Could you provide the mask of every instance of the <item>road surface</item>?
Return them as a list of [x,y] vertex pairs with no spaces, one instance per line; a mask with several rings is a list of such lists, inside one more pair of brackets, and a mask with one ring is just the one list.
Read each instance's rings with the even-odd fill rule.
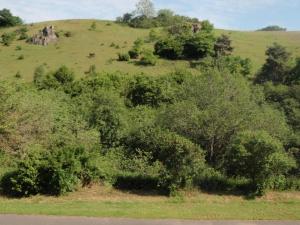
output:
[[0,225],[300,225],[300,221],[209,221],[171,220],[145,220],[123,219],[97,218],[75,217],[66,217],[44,216],[28,216],[6,215],[0,215]]

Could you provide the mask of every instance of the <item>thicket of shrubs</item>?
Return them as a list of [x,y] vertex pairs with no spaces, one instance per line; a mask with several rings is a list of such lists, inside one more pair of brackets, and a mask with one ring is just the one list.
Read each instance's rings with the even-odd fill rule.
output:
[[[106,74],[98,74],[94,67],[86,78],[76,80],[73,71],[64,66],[54,71],[47,71],[43,65],[36,69],[33,84],[26,84],[19,80],[13,84],[5,82],[0,83],[0,136],[1,188],[3,193],[17,197],[38,194],[60,195],[74,190],[78,187],[100,182],[109,183],[117,188],[128,189],[156,190],[165,193],[173,193],[182,188],[198,188],[208,191],[219,191],[260,195],[269,189],[283,190],[290,189],[299,189],[299,139],[299,115],[300,110],[299,87],[299,60],[291,64],[285,49],[275,44],[267,52],[268,57],[266,63],[253,82],[248,78],[247,64],[240,59],[223,54],[215,58],[208,57],[195,63],[200,73],[193,74],[183,71],[156,77],[144,75],[128,76],[120,73]],[[271,67],[274,63],[279,66]]]

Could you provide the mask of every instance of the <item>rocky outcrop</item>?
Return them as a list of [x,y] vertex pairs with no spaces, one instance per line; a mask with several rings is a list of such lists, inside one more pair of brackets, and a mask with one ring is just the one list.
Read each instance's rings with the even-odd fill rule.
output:
[[55,32],[54,26],[47,26],[37,34],[32,37],[29,41],[31,44],[47,46],[50,42],[51,43],[57,42],[58,38]]

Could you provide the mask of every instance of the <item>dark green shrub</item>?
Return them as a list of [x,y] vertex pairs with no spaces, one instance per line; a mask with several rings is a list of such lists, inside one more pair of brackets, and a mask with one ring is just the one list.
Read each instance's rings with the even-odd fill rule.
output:
[[64,36],[68,38],[72,37],[73,35],[74,34],[70,31],[68,31],[64,33]]
[[142,130],[137,131],[134,133],[130,134],[126,140],[126,145],[130,154],[135,154],[140,151],[149,153],[151,157],[149,157],[149,163],[158,162],[162,165],[160,170],[159,181],[160,187],[166,190],[172,191],[181,188],[189,187],[193,185],[193,181],[196,176],[200,174],[205,167],[205,161],[202,149],[188,140],[174,133],[156,128],[145,128]]
[[118,61],[129,61],[130,59],[130,55],[127,53],[118,53]]
[[155,43],[155,54],[156,54],[163,58],[171,59],[176,60],[174,59],[179,59],[182,55],[184,50],[182,41],[179,40],[174,38],[175,37],[170,37],[159,41]]
[[140,54],[140,52],[136,49],[132,49],[131,51],[130,49],[128,53],[131,59],[138,59]]
[[94,181],[99,179],[100,177],[99,169],[96,164],[97,154],[90,153],[82,148],[62,148],[60,149],[56,149],[52,151],[32,151],[27,154],[24,159],[20,160],[16,170],[5,175],[2,180],[1,185],[5,194],[12,196],[21,197],[39,194],[60,195],[73,191],[80,185],[87,185]]
[[24,60],[25,56],[24,58],[24,55],[21,55],[16,59],[20,60]]
[[15,77],[19,79],[20,78],[22,77],[20,71],[18,71],[15,75]]
[[157,107],[165,103],[169,103],[172,102],[172,98],[174,97],[168,94],[171,94],[166,91],[169,90],[165,86],[166,83],[161,80],[150,77],[142,76],[137,76],[136,78],[129,83],[129,85],[126,96],[132,106],[145,105],[147,105],[153,107]]
[[19,36],[19,40],[28,40],[29,39],[29,35],[27,33],[23,33],[23,31]]
[[4,9],[0,10],[0,27],[11,27],[15,26],[20,25],[23,23],[21,19],[22,18],[16,17],[18,16],[13,16],[11,12],[9,12],[11,11],[7,9]]
[[[228,174],[236,176],[244,177],[251,180],[255,188],[254,192],[260,195],[267,189],[272,182],[272,178],[276,177],[280,177],[284,179],[284,177],[291,168],[295,167],[295,161],[285,152],[281,142],[271,137],[268,133],[260,131],[255,132],[245,132],[241,133],[234,138],[226,154],[226,159],[225,163]],[[285,181],[277,181],[281,183]]]
[[21,51],[22,49],[22,47],[20,46],[16,46],[16,51]]
[[74,80],[74,72],[70,70],[70,69],[65,66],[61,66],[57,71],[55,71],[53,75],[54,77],[59,83],[64,84],[72,83]]
[[115,181],[114,186],[115,187],[122,190],[136,190],[149,191],[158,190],[159,188],[159,182],[158,177],[153,177],[139,174],[127,173],[128,174],[123,174],[118,176]]

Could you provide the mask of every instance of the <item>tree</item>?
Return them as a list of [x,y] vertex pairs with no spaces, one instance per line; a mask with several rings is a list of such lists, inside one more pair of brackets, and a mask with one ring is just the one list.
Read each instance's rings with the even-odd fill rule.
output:
[[9,12],[11,11],[7,9],[4,9],[0,10],[0,27],[10,27],[20,25],[23,23],[21,19],[19,17],[15,16],[13,16],[11,12]]
[[272,26],[268,26],[258,30],[259,31],[287,31],[287,29],[279,26],[277,25],[270,25]]
[[273,138],[267,133],[263,131],[256,131],[252,132],[244,132],[240,133],[233,139],[231,144],[229,147],[225,157],[226,158],[225,165],[227,171],[230,175],[246,177],[250,179],[255,187],[254,191],[258,194],[263,194],[264,190],[268,187],[268,183],[272,177],[286,174],[291,168],[295,167],[295,162],[285,151],[281,142]]
[[195,59],[203,58],[205,57],[213,54],[213,51],[215,39],[213,33],[204,31],[201,31],[197,33],[193,35],[192,35],[185,40],[183,54],[186,58]]
[[232,53],[233,49],[233,47],[231,45],[231,41],[229,37],[229,36],[223,34],[221,37],[217,38],[217,40],[214,46],[215,56],[217,57],[230,55]]
[[151,18],[155,16],[156,15],[156,11],[155,11],[153,2],[150,1],[152,0],[141,0],[136,4],[136,8],[135,13],[140,16],[145,16],[147,18]]
[[270,81],[274,83],[285,83],[288,79],[289,74],[291,69],[290,66],[291,57],[291,53],[286,50],[286,48],[274,42],[273,46],[269,47],[266,52],[267,59],[261,71],[257,76],[255,80],[256,83],[264,83]]
[[205,162],[203,150],[197,145],[187,139],[167,130],[163,130],[159,128],[147,127],[142,128],[130,134],[125,141],[130,155],[135,155],[140,151],[151,154],[149,158],[152,161],[148,163],[153,163],[157,161],[161,163],[163,167],[160,172],[159,180],[161,186],[171,191],[181,188],[190,187],[193,183],[193,179],[203,171],[205,167]]

